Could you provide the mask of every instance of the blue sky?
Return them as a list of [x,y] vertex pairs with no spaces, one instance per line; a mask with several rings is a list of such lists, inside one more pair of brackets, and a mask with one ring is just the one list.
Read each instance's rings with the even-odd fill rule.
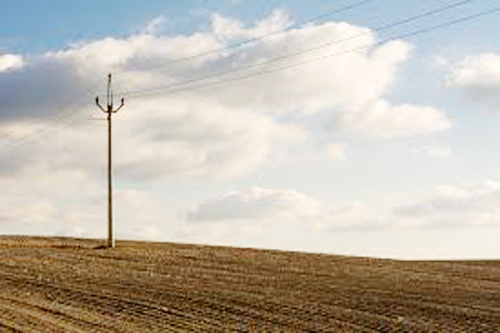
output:
[[[84,40],[89,40],[111,36],[126,36],[143,28],[145,23],[159,16],[165,16],[168,20],[163,32],[170,34],[191,32],[207,25],[207,18],[214,12],[237,17],[241,20],[251,22],[266,16],[277,8],[286,9],[295,21],[299,21],[318,16],[336,9],[360,1],[323,1],[317,0],[307,1],[232,1],[228,0],[210,1],[191,0],[187,1],[172,1],[152,0],[142,3],[133,0],[115,1],[107,1],[91,0],[83,2],[74,0],[50,0],[46,2],[21,0],[22,1],[6,0],[0,4],[1,11],[0,36],[11,49],[23,52],[34,52],[66,47],[68,43]],[[442,1],[424,0],[420,1],[374,0],[364,6],[342,14],[339,18],[355,23],[361,23],[374,27],[391,19],[415,13],[423,9],[431,9],[443,4],[451,4],[459,1]],[[464,47],[463,42],[475,40],[465,47],[475,49],[486,47],[498,43],[484,34],[475,34],[476,30],[460,29],[460,42],[455,41],[446,47]],[[496,3],[491,0],[485,0],[474,2],[440,17],[455,17],[456,13],[465,14],[493,7]],[[455,28],[447,31],[442,31],[424,44],[436,46],[435,40],[446,40],[456,36]],[[481,20],[478,31],[498,26],[498,20],[494,16]]]
[[[500,251],[491,236],[500,230],[500,157],[500,120],[497,113],[500,102],[495,92],[500,86],[500,42],[494,33],[500,28],[499,12],[413,38],[392,41],[308,65],[176,94],[131,95],[122,111],[115,118],[117,227],[118,237],[259,247],[399,258],[498,258]],[[105,123],[87,120],[100,115],[92,103],[95,94],[105,89],[105,73],[115,72],[116,92],[138,91],[243,67],[362,33],[364,37],[259,68],[266,70],[393,38],[397,36],[498,7],[494,0],[474,0],[443,12],[378,34],[372,29],[461,1],[423,1],[371,0],[344,12],[302,25],[304,21],[361,1],[119,1],[6,1],[0,3],[0,132],[4,136],[0,154],[0,185],[10,193],[0,201],[0,207],[15,207],[0,217],[0,223],[7,234],[38,234],[105,237]],[[226,47],[278,31],[284,32],[238,49]],[[187,57],[222,49],[207,56],[174,63]]]

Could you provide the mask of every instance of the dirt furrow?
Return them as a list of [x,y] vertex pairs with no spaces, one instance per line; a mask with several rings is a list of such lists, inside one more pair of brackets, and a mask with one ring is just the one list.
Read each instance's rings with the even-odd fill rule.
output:
[[500,325],[500,264],[495,262],[411,262],[232,248],[152,243],[118,242],[117,250],[96,249],[97,241],[65,239],[0,237],[0,331],[135,332],[140,331],[163,332],[329,332],[438,332],[494,332]]

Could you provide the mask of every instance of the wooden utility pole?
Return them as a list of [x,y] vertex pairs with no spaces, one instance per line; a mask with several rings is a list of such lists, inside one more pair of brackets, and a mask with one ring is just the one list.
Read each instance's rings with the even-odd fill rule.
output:
[[110,249],[115,247],[115,243],[113,215],[113,199],[112,166],[112,114],[118,112],[124,105],[124,99],[122,98],[120,106],[115,110],[113,110],[113,101],[112,80],[112,76],[110,73],[108,77],[107,96],[107,103],[106,108],[102,107],[99,102],[99,97],[96,97],[96,104],[102,111],[108,115],[107,119],[108,121],[108,240],[107,245]]

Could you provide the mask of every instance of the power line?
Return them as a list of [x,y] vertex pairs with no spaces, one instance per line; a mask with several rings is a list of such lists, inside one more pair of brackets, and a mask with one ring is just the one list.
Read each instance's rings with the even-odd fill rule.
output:
[[[161,90],[178,87],[229,75],[247,70],[299,56],[335,45],[354,40],[372,33],[369,31],[341,39],[339,39],[300,51],[283,55],[256,63],[243,66],[235,69],[201,77],[171,84],[158,86],[157,87],[121,92],[122,96],[132,96],[138,94],[147,93],[151,91]],[[373,31],[379,32],[415,21],[450,10],[457,7],[473,2],[474,0],[465,0],[419,14],[405,19],[392,22],[373,29]]]
[[[337,44],[338,44],[364,36],[372,32],[367,32],[348,37],[343,39],[334,41],[307,49],[273,58],[256,64],[252,64],[229,71],[222,72],[198,78],[172,84],[121,93],[124,95],[135,95],[152,91],[168,89],[185,86],[189,84],[200,82],[244,71],[255,67],[259,67],[268,64],[291,58],[311,52]],[[376,28],[373,30],[380,32],[384,30],[408,23],[467,4],[476,0],[466,0],[455,3],[408,18],[390,23]],[[313,22],[326,17],[331,16],[337,13],[360,6],[371,0],[365,0],[310,19],[294,26],[297,26]],[[230,49],[231,47],[240,46],[263,40],[273,35],[288,31],[293,28],[293,26],[286,29],[273,32],[263,36],[228,46],[224,49]],[[177,62],[193,59],[207,54],[207,51],[203,54],[196,55],[182,59],[178,59]],[[47,131],[52,126],[48,125],[34,131],[33,134]],[[19,142],[23,142],[31,136],[30,134],[20,140],[15,140],[15,145]],[[60,122],[59,117],[56,117],[56,124]],[[214,53],[223,49],[209,51]]]
[[[166,64],[162,64],[160,68],[170,66],[179,63],[203,57],[227,50],[240,47],[257,42],[262,41],[268,38],[293,29],[309,23],[315,22],[320,20],[355,8],[360,7],[374,0],[364,0],[345,6],[317,16],[293,24],[287,28],[274,31],[267,34],[223,47],[178,59],[170,61]],[[139,69],[158,68],[157,66],[141,66],[142,65],[135,65],[132,70]],[[123,69],[112,73],[113,74],[126,72],[127,70]],[[89,99],[85,99],[86,102]]]
[[[168,63],[167,65],[170,65],[203,57],[223,51],[244,46],[253,43],[261,41],[278,34],[285,32],[303,25],[317,21],[364,5],[373,0],[364,0],[359,2],[339,8],[321,15],[313,17],[290,26],[285,29],[277,30],[264,35],[246,40],[242,42],[232,44],[225,47],[211,50],[198,54],[175,60]],[[25,136],[10,142],[10,144],[15,145],[21,144],[29,140],[31,137],[51,129],[51,125],[49,124]],[[70,116],[61,118],[57,116],[55,121],[56,125],[66,118],[73,118]],[[45,122],[39,118],[34,120],[36,124]],[[142,67],[135,67],[134,69],[148,68],[152,66]],[[126,72],[123,70],[119,72]]]
[[[316,58],[286,66],[271,69],[246,75],[223,80],[205,83],[193,86],[181,87],[185,85],[202,81],[236,72],[242,71],[243,69],[239,69],[207,77],[171,85],[168,85],[128,92],[129,96],[133,94],[139,96],[133,98],[140,98],[141,96],[149,95],[156,91],[174,88],[181,86],[179,89],[170,90],[165,92],[167,94],[173,94],[191,90],[199,89],[210,86],[221,85],[232,82],[245,80],[252,77],[264,75],[292,68],[303,66],[307,64],[358,51],[379,45],[398,39],[406,38],[454,25],[471,20],[500,11],[500,7],[489,10],[450,21],[406,34],[404,34],[378,42],[365,45],[355,48]],[[465,4],[475,0],[466,0],[450,5],[382,26],[377,29],[385,29],[409,22]],[[13,142],[14,145],[25,143],[38,134],[45,132],[52,128],[50,124]],[[55,124],[62,123],[67,118],[73,117],[69,115],[64,117],[57,117]],[[361,34],[349,37],[349,39],[359,38]],[[270,59],[269,62],[275,62],[275,59]],[[308,52],[310,50],[304,50],[300,53]],[[315,48],[327,46],[325,44]]]
[[[235,43],[219,48],[214,49],[178,59],[172,60],[167,63],[162,63],[159,67],[155,64],[148,65],[148,64],[142,65],[135,65],[132,70],[139,70],[143,69],[169,67],[176,64],[196,59],[205,57],[228,50],[242,47],[253,43],[260,42],[264,40],[299,27],[303,25],[315,22],[335,15],[364,5],[373,0],[364,0],[356,3],[339,8],[321,15],[310,18],[292,25],[284,29],[276,30],[258,37],[251,38],[241,42]],[[112,73],[114,74],[124,72],[126,70],[123,70]]]
[[[338,56],[360,51],[364,49],[377,46],[392,41],[400,39],[407,38],[443,28],[480,17],[500,11],[500,7],[493,10],[469,16],[442,24],[420,30],[410,33],[401,35],[378,42],[365,45],[352,49],[312,59],[291,65],[272,69],[260,72],[253,73],[246,75],[225,80],[221,80],[213,82],[210,82],[196,86],[182,88],[166,92],[166,94],[175,94],[181,92],[203,88],[208,86],[219,85],[247,79],[253,77],[260,76],[293,68],[299,67]],[[140,97],[134,97],[139,99]]]
[[[6,144],[17,146],[18,145],[31,140],[34,137],[38,137],[40,133],[41,135],[53,128],[57,129],[57,126],[61,124],[67,124],[66,120],[75,118],[81,114],[77,112],[71,113],[66,111],[62,111],[53,116],[48,118],[36,117],[31,117],[28,122],[23,124],[35,125],[40,124],[46,124],[24,136],[13,139],[15,140],[10,139]],[[75,102],[72,103],[68,106],[64,109],[72,109],[76,107],[78,103],[84,104],[88,103],[88,97],[85,101]],[[11,135],[11,136],[15,135],[15,131],[3,132],[3,134]],[[87,88],[85,93],[90,94],[91,88]],[[71,125],[77,123],[77,121],[70,121]]]
[[6,143],[7,145],[12,146],[18,146],[30,141],[36,138],[40,137],[51,130],[59,130],[65,127],[71,126],[85,119],[77,118],[82,114],[75,113],[71,114],[66,114],[62,116],[55,117],[54,121],[29,133],[29,134],[13,139]]
[[[22,125],[30,127],[34,127],[36,128],[24,137],[28,137],[40,131],[44,131],[46,127],[48,127],[51,125],[59,123],[61,118],[62,121],[65,118],[70,118],[70,116],[74,116],[74,114],[66,114],[66,117],[61,117],[61,115],[52,116],[47,118],[37,117],[33,117],[23,118],[16,120]],[[1,131],[1,135],[8,137],[1,140],[6,142],[5,143],[9,144],[13,144],[17,141],[20,141],[18,136],[16,138],[16,130],[10,130],[8,131]]]

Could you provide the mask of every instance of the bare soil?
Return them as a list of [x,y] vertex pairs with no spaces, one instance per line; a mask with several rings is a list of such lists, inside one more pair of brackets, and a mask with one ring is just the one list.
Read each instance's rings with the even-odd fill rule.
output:
[[500,332],[500,262],[412,262],[260,250],[159,243],[117,242],[117,249],[103,249],[99,241],[55,238],[26,238],[0,237],[0,331],[59,332],[303,332]]

